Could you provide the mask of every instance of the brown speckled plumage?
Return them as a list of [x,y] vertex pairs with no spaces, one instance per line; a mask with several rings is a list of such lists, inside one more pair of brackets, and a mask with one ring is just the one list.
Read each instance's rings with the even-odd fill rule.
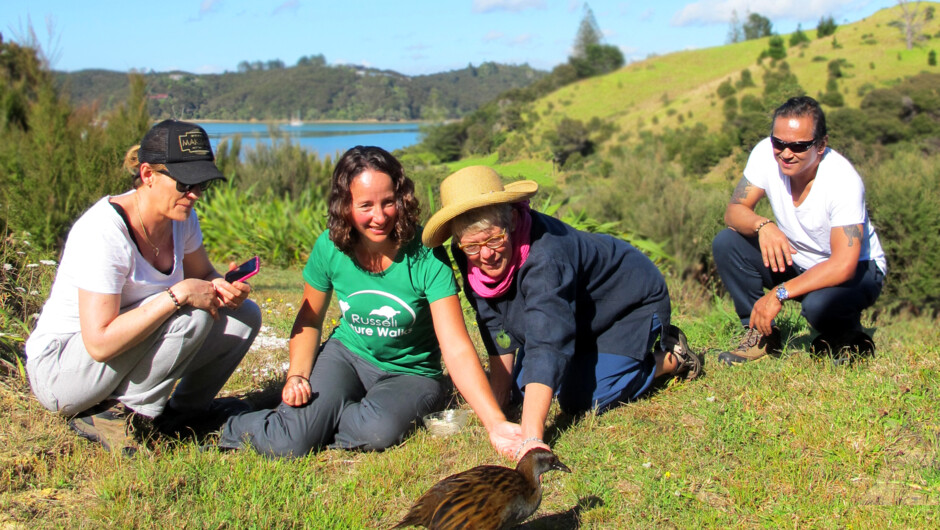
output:
[[519,524],[535,512],[541,501],[542,492],[540,474],[553,469],[571,473],[569,469],[552,452],[540,447],[530,451],[521,459],[515,469],[490,465],[480,466],[450,476],[440,481],[417,500],[403,520],[393,527],[424,526],[432,530],[471,529],[504,529]]

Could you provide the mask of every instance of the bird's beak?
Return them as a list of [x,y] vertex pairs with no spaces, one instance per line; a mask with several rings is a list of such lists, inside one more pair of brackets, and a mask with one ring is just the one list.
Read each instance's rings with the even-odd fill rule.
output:
[[571,473],[571,470],[566,465],[561,462],[556,460],[557,461],[553,463],[551,467],[552,469],[562,471],[567,473]]

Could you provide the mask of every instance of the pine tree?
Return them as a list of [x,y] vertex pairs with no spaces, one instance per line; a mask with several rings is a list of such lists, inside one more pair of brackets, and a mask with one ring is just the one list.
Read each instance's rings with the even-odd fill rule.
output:
[[583,8],[583,16],[573,46],[572,57],[580,59],[586,58],[588,53],[588,48],[593,45],[600,45],[602,42],[602,34],[595,18],[593,12],[586,2]]

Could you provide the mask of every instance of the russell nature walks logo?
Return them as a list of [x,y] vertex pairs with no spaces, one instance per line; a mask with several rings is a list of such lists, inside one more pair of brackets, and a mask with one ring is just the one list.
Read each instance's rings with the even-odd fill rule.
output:
[[416,317],[414,310],[401,299],[394,295],[382,291],[372,290],[363,290],[351,294],[344,299],[338,301],[343,314],[343,318],[354,332],[360,335],[371,337],[397,337],[411,333]]

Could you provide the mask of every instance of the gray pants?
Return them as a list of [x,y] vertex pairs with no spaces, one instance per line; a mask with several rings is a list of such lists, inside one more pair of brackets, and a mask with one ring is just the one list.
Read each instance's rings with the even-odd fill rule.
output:
[[224,426],[219,445],[226,448],[250,447],[262,454],[281,457],[298,457],[331,444],[334,448],[369,450],[382,450],[401,442],[406,434],[412,430],[423,415],[438,410],[443,404],[444,390],[441,380],[422,376],[390,373],[382,370],[349,350],[337,340],[331,338],[323,345],[315,363],[310,379],[313,396],[310,402],[300,407],[293,407],[282,402],[276,409],[251,412],[230,418]]
[[56,336],[41,354],[27,358],[27,368],[33,392],[44,407],[67,416],[74,416],[108,399],[117,400],[136,412],[149,417],[160,416],[169,399],[174,409],[181,412],[196,412],[206,410],[247,352],[261,325],[261,311],[254,302],[247,300],[236,310],[221,308],[219,320],[214,320],[208,312],[190,307],[184,308],[167,319],[157,331],[140,343],[106,362],[96,362],[87,352],[80,332]]

